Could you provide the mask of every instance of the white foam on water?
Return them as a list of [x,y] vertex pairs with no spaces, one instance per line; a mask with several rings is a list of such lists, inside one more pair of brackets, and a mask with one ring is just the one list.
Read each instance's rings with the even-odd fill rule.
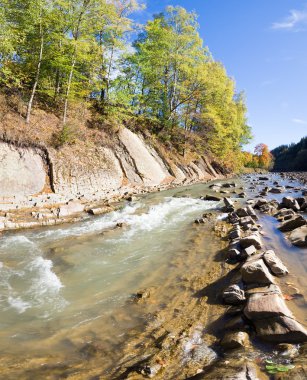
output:
[[35,243],[24,235],[12,235],[14,236],[9,236],[2,239],[0,239],[0,250],[4,249],[0,253],[5,253],[5,250],[8,248],[12,249],[14,247],[22,247],[33,248],[34,245],[35,247]]
[[42,296],[48,294],[52,295],[53,294],[57,294],[63,286],[60,280],[57,276],[52,270],[53,264],[51,260],[44,259],[40,255],[30,262],[28,268],[30,272],[34,273],[34,280],[31,287],[30,286],[29,292],[33,293],[37,296]]
[[13,296],[9,296],[7,301],[8,301],[9,306],[16,310],[19,313],[17,314],[21,314],[24,313],[27,309],[31,308],[31,304],[28,302],[23,301],[20,297],[18,297],[14,298]]
[[199,210],[199,212],[214,208],[218,202],[206,201],[190,198],[178,198],[170,197],[165,199],[164,202],[149,207],[148,212],[140,214],[127,214],[119,221],[127,224],[131,227],[129,230],[125,231],[122,237],[124,239],[130,238],[140,232],[149,232],[156,229],[164,230],[175,226],[182,221],[184,221],[187,216]]
[[35,234],[34,239],[40,239],[57,240],[61,238],[72,236],[78,236],[96,231],[100,231],[114,227],[120,221],[127,215],[135,213],[137,209],[141,207],[141,203],[130,204],[129,202],[123,209],[111,212],[105,215],[95,218],[90,218],[82,223],[68,228],[64,226],[60,229],[43,230],[40,232]]

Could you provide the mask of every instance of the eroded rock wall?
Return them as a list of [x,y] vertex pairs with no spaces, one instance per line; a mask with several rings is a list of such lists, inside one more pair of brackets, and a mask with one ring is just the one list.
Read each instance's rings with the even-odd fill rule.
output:
[[37,194],[43,191],[46,184],[46,175],[47,177],[46,167],[44,163],[44,153],[39,150],[28,148],[19,148],[4,142],[0,142],[0,198],[13,197],[11,196],[19,197]]
[[187,183],[192,181],[209,180],[218,177],[218,173],[214,170],[208,159],[204,157],[196,161],[185,164],[177,160],[164,157],[162,153],[157,151],[140,136],[123,127],[119,132],[116,140],[111,148],[106,146],[65,146],[58,150],[51,148],[46,149],[18,147],[4,142],[0,142],[0,210],[3,206],[5,197],[18,198],[20,203],[20,197],[27,199],[21,206],[26,205],[27,201],[33,202],[27,207],[34,206],[39,202],[52,203],[62,203],[75,198],[87,200],[109,198],[133,190],[154,188],[172,183],[176,184]]

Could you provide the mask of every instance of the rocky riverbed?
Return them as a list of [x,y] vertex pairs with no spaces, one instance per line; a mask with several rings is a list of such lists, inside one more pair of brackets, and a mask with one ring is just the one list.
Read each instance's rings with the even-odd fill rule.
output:
[[[157,236],[154,230],[139,230],[141,245],[142,239],[146,246],[139,245],[133,249],[152,252],[157,240],[165,239],[165,245],[156,248],[164,252],[156,269],[153,260],[150,264],[151,270],[143,267],[141,276],[135,285],[140,285],[122,307],[115,308],[110,315],[72,330],[52,327],[55,332],[39,341],[42,348],[49,347],[51,352],[31,353],[26,357],[4,354],[1,360],[1,373],[3,378],[38,379],[44,378],[95,379],[142,379],[146,378],[167,379],[306,379],[307,368],[306,331],[306,249],[304,245],[306,220],[305,189],[294,177],[271,175],[248,175],[241,178],[188,187],[167,192],[168,204],[179,211],[177,224],[166,224],[168,237]],[[141,219],[117,217],[99,239],[100,243],[112,239],[119,245],[123,234],[131,234],[131,226],[152,222],[158,213],[143,211],[143,204],[140,209]],[[69,265],[75,265],[71,257],[74,245],[89,249],[88,241],[93,241],[97,236],[94,230],[90,236],[68,239],[65,244],[53,243],[51,259]],[[181,230],[178,223],[182,218],[188,220]],[[157,203],[160,214],[166,205]],[[68,347],[58,351],[59,345]],[[192,214],[185,214],[190,207]],[[154,234],[154,240],[146,240]],[[56,271],[60,279],[63,273]],[[99,311],[97,307],[92,317]],[[151,205],[154,193],[149,200]]]

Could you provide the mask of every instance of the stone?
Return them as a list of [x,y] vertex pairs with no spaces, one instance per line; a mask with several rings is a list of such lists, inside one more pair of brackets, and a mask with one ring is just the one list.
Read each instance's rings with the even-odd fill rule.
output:
[[303,226],[306,225],[306,221],[302,215],[299,215],[295,216],[291,219],[283,222],[279,225],[278,229],[283,232],[289,232],[294,230],[295,229]]
[[262,248],[262,243],[261,238],[258,233],[257,235],[256,233],[251,235],[250,235],[241,239],[240,240],[240,244],[242,248],[246,248],[252,245],[256,246],[255,247],[255,248],[260,249]]
[[258,218],[253,208],[249,205],[246,208],[246,210],[249,216],[251,216],[254,220],[258,220]]
[[193,222],[196,224],[204,224],[205,223],[205,219],[204,218],[201,218],[197,219]]
[[264,198],[259,198],[261,199],[258,199],[254,206],[254,208],[258,209],[262,206],[268,203],[268,200]]
[[245,332],[241,331],[237,331],[239,332],[228,332],[226,333],[221,341],[221,345],[225,350],[232,349],[245,348],[249,346],[249,335]]
[[299,211],[300,209],[300,207],[298,203],[294,198],[290,197],[284,197],[282,200],[281,205],[285,208],[291,209],[295,211]]
[[280,356],[287,358],[292,359],[298,356],[299,356],[299,351],[298,346],[292,344],[286,343],[282,343],[277,345],[276,349],[279,353]]
[[262,339],[272,343],[300,343],[307,342],[307,332],[305,328],[298,322],[294,319],[290,317],[284,316],[277,316],[269,318],[253,321],[254,326],[255,324],[257,335]]
[[293,316],[291,312],[286,305],[281,295],[276,293],[254,293],[249,295],[246,305],[244,309],[244,315],[249,319],[253,321],[266,319],[272,317],[283,316],[293,318]]
[[287,216],[291,216],[296,215],[294,211],[291,209],[284,208],[280,209],[277,213],[276,212],[273,216],[277,218],[281,218]]
[[270,178],[265,176],[261,176],[260,175],[259,180],[266,181],[270,180],[268,179]]
[[220,201],[222,200],[221,197],[216,196],[212,195],[206,195],[201,199],[208,201]]
[[290,233],[289,238],[290,242],[294,245],[298,247],[303,247],[301,248],[307,247],[307,225],[297,228]]
[[234,248],[230,248],[227,253],[227,258],[232,261],[239,261],[241,258],[241,253],[238,249]]
[[244,290],[242,290],[240,286],[235,284],[236,285],[231,285],[223,291],[223,299],[226,304],[228,304],[235,305],[243,302],[246,300]]
[[249,214],[246,208],[240,208],[236,210],[236,212],[239,217],[244,217],[249,215]]
[[95,208],[92,208],[87,211],[89,214],[94,215],[100,215],[105,213],[109,211],[111,209],[108,207],[99,207]]
[[274,280],[267,267],[262,259],[258,259],[260,260],[255,260],[246,262],[241,268],[241,273],[243,282],[247,284],[259,284],[268,285],[274,283]]
[[224,188],[232,188],[236,187],[236,184],[234,183],[225,183],[221,186]]
[[232,200],[228,198],[223,198],[224,204],[225,204],[225,208],[227,212],[233,212],[234,210],[234,204]]
[[256,254],[257,250],[254,245],[252,245],[244,249],[243,253],[247,256],[245,257],[249,257],[255,254]]
[[239,229],[236,229],[232,230],[229,234],[229,238],[232,240],[237,239],[241,237],[241,230]]
[[277,276],[283,276],[289,273],[287,268],[286,267],[279,258],[278,258],[273,250],[269,250],[264,253],[264,260],[267,265],[273,274]]
[[83,205],[78,201],[70,201],[65,205],[63,205],[59,207],[58,212],[58,217],[64,217],[72,215],[76,213],[79,213],[84,211],[85,206]]
[[285,188],[283,187],[273,187],[275,188],[271,188],[269,191],[270,193],[279,194],[285,191]]

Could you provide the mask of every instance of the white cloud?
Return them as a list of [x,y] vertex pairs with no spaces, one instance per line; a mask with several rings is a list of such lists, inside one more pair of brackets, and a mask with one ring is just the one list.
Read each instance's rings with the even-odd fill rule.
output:
[[290,11],[290,15],[280,22],[276,22],[272,24],[272,29],[283,30],[289,30],[296,31],[304,29],[307,27],[307,9],[303,10],[292,10]]
[[303,125],[307,125],[307,121],[302,119],[297,118],[293,118],[292,121],[292,122]]

